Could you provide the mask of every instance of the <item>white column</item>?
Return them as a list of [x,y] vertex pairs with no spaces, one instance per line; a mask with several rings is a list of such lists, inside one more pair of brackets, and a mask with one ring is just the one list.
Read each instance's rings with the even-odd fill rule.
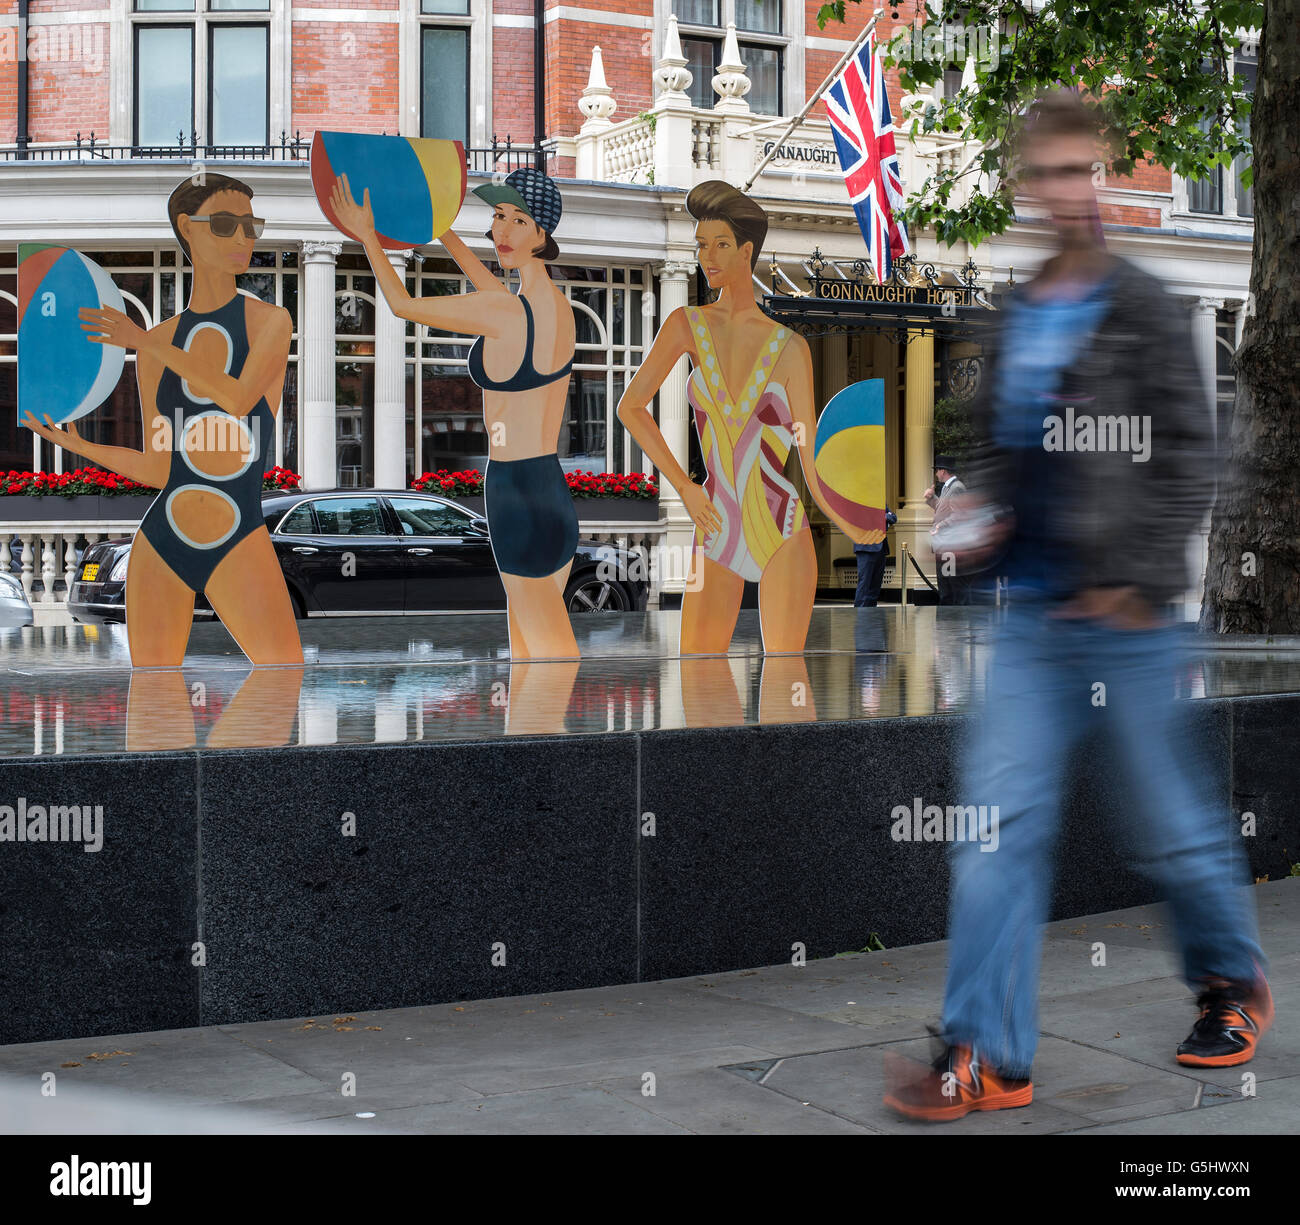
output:
[[928,531],[933,519],[933,513],[923,500],[922,494],[933,482],[934,336],[911,333],[905,348],[905,389],[904,487],[901,493],[896,536],[900,544],[905,542],[921,564],[930,556]]
[[825,335],[822,344],[822,367],[823,383],[822,402],[818,409],[823,409],[833,396],[849,384],[848,364],[848,337],[844,333]]
[[1192,338],[1197,361],[1200,368],[1210,405],[1211,421],[1217,425],[1217,356],[1216,311],[1224,305],[1222,299],[1197,298],[1192,310]]
[[[393,313],[382,293],[376,293],[375,397],[373,430],[374,444],[374,479],[376,488],[403,489],[407,484],[405,472],[405,356],[406,323]],[[408,252],[389,252],[388,259],[404,284],[406,277]]]
[[[1224,305],[1222,299],[1198,298],[1192,307],[1192,342],[1208,398],[1214,442],[1217,449],[1219,441],[1217,427],[1217,354],[1216,311]],[[1193,586],[1186,596],[1192,610],[1199,610],[1199,596],[1202,589],[1209,550],[1208,539],[1213,511],[1207,509],[1198,533],[1191,540],[1189,545]],[[1218,467],[1216,463],[1214,479],[1217,485]]]
[[335,346],[335,277],[336,259],[342,248],[341,242],[303,242],[302,251],[304,270],[300,311],[300,421],[303,488],[309,490],[333,488],[337,484]]
[[[658,393],[659,426],[673,456],[682,467],[689,472],[689,408],[687,398],[688,361],[683,357],[665,379]],[[677,492],[666,482],[661,481],[660,505],[661,517],[667,520],[663,558],[670,559],[671,571],[662,574],[662,591],[681,594],[685,587],[685,567],[692,543],[694,526]],[[660,319],[666,319],[676,308],[687,306],[689,279],[695,268],[695,262],[683,253],[659,265],[655,270],[659,281]]]

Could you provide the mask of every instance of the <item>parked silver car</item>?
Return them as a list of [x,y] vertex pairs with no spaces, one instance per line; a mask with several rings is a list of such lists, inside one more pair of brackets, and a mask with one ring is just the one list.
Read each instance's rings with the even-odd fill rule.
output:
[[26,626],[33,624],[33,612],[19,577],[4,571],[0,571],[0,628],[10,628]]

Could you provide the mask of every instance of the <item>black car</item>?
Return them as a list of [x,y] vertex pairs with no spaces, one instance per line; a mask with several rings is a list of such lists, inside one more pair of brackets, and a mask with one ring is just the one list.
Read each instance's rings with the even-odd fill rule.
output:
[[[266,493],[262,500],[262,510],[298,617],[504,610],[507,601],[488,539],[486,518],[453,500],[413,491],[336,490],[307,493]],[[627,551],[594,540],[580,540],[564,597],[569,612],[643,610],[649,594],[643,562]],[[75,621],[95,623],[125,621],[124,588],[131,538],[121,537],[94,543],[83,552],[67,606]],[[195,617],[213,617],[210,603],[200,594],[196,599]]]

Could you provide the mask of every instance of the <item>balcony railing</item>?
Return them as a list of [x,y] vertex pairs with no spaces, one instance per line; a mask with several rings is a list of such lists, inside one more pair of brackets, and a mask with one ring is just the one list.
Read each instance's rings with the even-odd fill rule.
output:
[[[0,164],[19,162],[80,162],[154,160],[219,161],[266,161],[308,164],[312,139],[298,131],[291,136],[282,131],[278,144],[256,145],[207,145],[198,143],[195,133],[188,140],[181,131],[175,144],[167,145],[111,145],[98,140],[93,131],[85,139],[79,131],[72,143],[12,145],[0,147]],[[489,174],[499,170],[509,172],[522,167],[545,168],[546,152],[532,145],[517,143],[510,137],[500,140],[494,136],[489,147],[466,147],[467,170],[472,173]]]

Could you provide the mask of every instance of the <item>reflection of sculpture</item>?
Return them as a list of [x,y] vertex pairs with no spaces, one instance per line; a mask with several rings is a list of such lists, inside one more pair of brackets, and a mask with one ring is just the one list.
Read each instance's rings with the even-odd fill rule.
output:
[[502,183],[480,186],[474,192],[495,208],[490,235],[501,268],[519,272],[520,292],[512,295],[450,229],[440,239],[477,291],[466,294],[412,298],[388,259],[376,231],[368,190],[357,205],[344,174],[338,179],[330,209],[347,231],[360,237],[387,302],[396,315],[427,326],[481,337],[469,353],[469,375],[483,391],[484,418],[491,450],[485,476],[485,504],[493,550],[507,596],[511,655],[513,659],[577,658],[578,650],[563,598],[578,538],[578,520],[557,454],[559,434],[567,406],[569,375],[575,347],[575,328],[571,304],[551,281],[545,264],[560,255],[551,233],[561,214],[560,194],[546,174],[528,169],[515,171]]
[[262,481],[287,364],[292,325],[288,311],[237,292],[236,276],[248,270],[254,242],[265,224],[248,211],[253,190],[237,180],[209,173],[184,182],[171,195],[167,208],[178,240],[194,266],[193,289],[185,311],[146,332],[115,308],[83,309],[80,314],[91,342],[135,349],[146,447],[143,452],[84,441],[73,424],[63,429],[40,425],[30,413],[23,422],[52,442],[162,492],[149,509],[133,542],[126,586],[127,630],[133,666],[176,666],[182,662],[191,629],[195,594],[202,591],[241,648],[255,664],[301,664],[302,654],[293,609],[261,511]]
[[[208,749],[274,747],[288,744],[298,712],[304,672],[303,667],[282,667],[270,669],[254,669],[241,683],[238,691],[209,730],[204,745]],[[133,671],[128,696],[125,748],[130,752],[161,751],[193,748],[197,743],[192,687],[180,669]]]
[[[755,301],[752,276],[768,227],[762,207],[727,183],[712,181],[697,186],[687,197],[687,210],[696,220],[697,256],[718,299],[713,305],[676,310],[668,317],[619,405],[619,418],[677,491],[696,525],[696,559],[701,581],[683,597],[680,649],[683,654],[724,652],[730,643],[746,580],[758,582],[764,649],[773,653],[803,650],[815,596],[816,562],[809,525],[797,491],[781,471],[792,446],[799,447],[802,470],[810,492],[828,516],[855,542],[872,543],[884,533],[849,523],[836,499],[827,498],[813,462],[815,421],[811,356],[806,342],[764,315]],[[708,473],[703,487],[689,481],[646,407],[680,358],[688,354],[694,363],[688,394]]]

